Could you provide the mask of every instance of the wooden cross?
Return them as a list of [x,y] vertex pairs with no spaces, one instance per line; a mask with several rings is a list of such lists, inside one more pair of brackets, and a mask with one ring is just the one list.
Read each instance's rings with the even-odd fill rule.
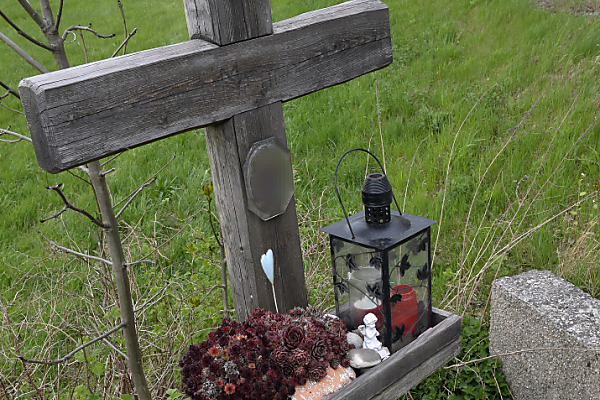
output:
[[378,0],[355,0],[301,15],[275,24],[271,22],[270,0],[184,0],[190,41],[140,52],[24,79],[18,86],[39,165],[48,172],[55,173],[185,131],[206,127],[206,138],[217,206],[225,243],[232,291],[238,319],[243,321],[256,306],[275,311],[273,290],[260,265],[261,255],[273,249],[275,264],[275,290],[279,312],[308,304],[295,206],[293,197],[283,215],[264,221],[249,210],[242,168],[251,146],[262,139],[274,138],[285,147],[286,141],[282,103],[321,89],[341,83],[386,66],[392,62],[388,7]]

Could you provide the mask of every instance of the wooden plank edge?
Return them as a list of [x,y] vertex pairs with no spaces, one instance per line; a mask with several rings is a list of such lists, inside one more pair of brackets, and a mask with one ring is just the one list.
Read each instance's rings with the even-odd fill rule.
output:
[[[406,375],[424,361],[430,358],[450,344],[460,338],[462,327],[462,321],[459,316],[445,312],[439,317],[444,317],[442,321],[422,334],[412,342],[395,353],[388,359],[362,375],[343,389],[329,395],[326,400],[343,400],[348,393],[352,393],[358,399],[366,399],[373,394],[381,392],[391,385],[402,376]],[[438,312],[443,310],[434,309]]]
[[[90,146],[87,140],[88,146],[79,150],[80,156],[66,155],[64,149],[53,141],[55,127],[48,123],[42,123],[44,119],[51,120],[46,114],[53,106],[47,104],[43,99],[46,90],[53,90],[60,86],[73,84],[105,73],[112,69],[111,75],[143,65],[151,65],[161,62],[160,49],[152,49],[113,59],[104,60],[50,73],[27,78],[21,81],[19,87],[37,88],[26,93],[24,103],[31,103],[31,107],[26,108],[25,112],[31,132],[35,142],[36,155],[39,166],[51,173],[57,173],[93,160],[99,159],[170,136],[206,126],[231,117],[238,113],[247,111],[258,106],[265,106],[278,101],[287,101],[327,87],[343,83],[362,75],[385,67],[392,62],[391,41],[389,34],[389,18],[387,6],[378,0],[355,0],[313,12],[312,18],[307,18],[304,14],[279,23],[279,34],[306,28],[301,23],[311,21],[317,14],[322,16],[316,22],[321,24],[340,19],[349,15],[360,16],[369,20],[372,13],[385,14],[385,34],[376,41],[362,44],[380,52],[379,47],[386,49],[389,54],[384,60],[353,75],[297,93],[293,92],[274,93],[274,98],[265,97],[259,102],[250,102],[243,107],[232,108],[229,114],[207,117],[203,120],[197,118],[192,122],[174,124],[160,132],[149,132],[144,139],[136,139],[136,144],[129,141],[112,145],[105,141],[102,146]],[[202,43],[197,47],[188,42],[164,47],[172,59],[198,52],[203,52],[215,46],[208,43]],[[128,132],[123,132],[123,137],[131,137]],[[118,129],[111,129],[110,132],[118,132]],[[77,127],[76,131],[81,132],[81,127]],[[340,12],[339,16],[332,11]],[[183,50],[180,55],[177,49]],[[368,59],[378,61],[376,58]],[[136,133],[141,136],[141,132]]]
[[409,391],[425,379],[445,365],[460,353],[461,345],[461,339],[459,337],[428,359],[420,364],[399,380],[393,383],[380,393],[371,398],[371,400],[396,400],[401,396]]
[[42,111],[46,108],[45,94],[35,82],[26,81],[22,81],[19,85],[18,89],[22,100],[23,109],[27,117],[26,119],[38,165],[43,169],[51,173],[57,173],[63,170],[63,165],[57,158],[55,148],[49,143],[52,139],[52,129],[46,120],[45,115]]

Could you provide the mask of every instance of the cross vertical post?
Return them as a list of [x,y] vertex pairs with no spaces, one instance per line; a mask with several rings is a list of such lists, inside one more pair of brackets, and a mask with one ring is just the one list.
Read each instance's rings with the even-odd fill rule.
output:
[[[205,128],[207,147],[212,175],[216,202],[226,251],[232,293],[238,320],[245,320],[255,307],[260,307],[272,311],[278,310],[284,312],[297,306],[306,307],[307,299],[301,249],[294,197],[284,213],[272,219],[264,221],[248,209],[242,166],[252,144],[261,140],[274,137],[287,146],[282,103],[275,103],[239,114],[223,122]],[[272,34],[270,0],[184,0],[190,39],[201,38],[221,46],[262,36]],[[275,297],[270,283],[261,267],[261,255],[266,253],[271,248],[274,254],[275,274],[274,283]]]

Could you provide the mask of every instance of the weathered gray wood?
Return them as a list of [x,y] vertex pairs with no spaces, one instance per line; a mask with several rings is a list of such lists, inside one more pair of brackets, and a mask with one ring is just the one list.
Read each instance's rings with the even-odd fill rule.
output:
[[[365,400],[375,398],[380,394],[382,399],[398,398],[402,393],[398,393],[398,397],[391,397],[397,383],[399,391],[415,382],[414,379],[423,379],[431,373],[425,374],[429,371],[435,371],[453,358],[455,354],[457,342],[460,350],[461,318],[433,307],[433,321],[441,321],[426,331],[408,345],[396,352],[388,359],[359,377],[355,380],[341,389],[325,397],[324,400],[360,399]],[[432,370],[436,364],[437,368]]]
[[441,368],[460,353],[462,339],[458,338],[426,360],[401,378],[389,386],[382,392],[374,396],[369,400],[396,400],[401,396],[405,394],[428,377],[433,373]]
[[183,0],[186,13],[186,17],[190,39],[204,39],[220,45],[225,45],[270,34],[272,33],[272,26],[270,0]]
[[275,24],[271,35],[221,47],[201,40],[197,40],[142,52],[24,79],[19,86],[38,162],[42,168],[53,173],[178,133],[226,120],[237,114],[280,101],[287,101],[312,92],[347,81],[363,74],[382,68],[391,63],[392,57],[387,6],[377,0],[356,0],[312,12]]
[[[296,306],[307,306],[307,299],[297,219],[293,197],[285,213],[274,219],[265,222],[248,210],[243,174],[241,169],[252,143],[274,136],[281,143],[287,144],[282,106],[279,101],[235,116],[220,124],[208,126],[206,132],[207,146],[215,190],[216,203],[223,234],[237,319],[245,320],[254,308],[259,307],[267,310],[284,312]],[[200,17],[190,13],[186,4],[186,16],[191,37],[194,26],[213,26],[214,30],[205,33],[206,38],[220,45],[236,41],[245,40],[272,33],[272,29],[269,0],[253,0],[245,2],[225,0],[216,3],[211,0],[205,6],[211,13]],[[276,307],[271,285],[263,271],[260,262],[261,255],[266,253],[269,248],[273,251],[275,263],[275,286],[277,303]],[[237,27],[235,32],[230,28],[232,24]]]
[[234,116],[222,124],[206,127],[207,147],[215,191],[216,202],[226,248],[232,292],[238,320],[244,320],[256,306],[275,311],[272,288],[261,267],[260,258],[269,248],[273,250],[275,263],[275,285],[279,311],[284,312],[296,306],[306,306],[307,299],[294,198],[284,214],[268,221],[263,221],[247,209],[247,200],[241,167],[250,148],[253,143],[266,138],[274,137],[287,144],[281,102]]

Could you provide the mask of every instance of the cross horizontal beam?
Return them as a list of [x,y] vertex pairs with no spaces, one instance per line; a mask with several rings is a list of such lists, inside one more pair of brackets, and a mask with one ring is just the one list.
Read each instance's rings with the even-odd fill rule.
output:
[[281,101],[285,102],[309,93],[344,82],[392,63],[391,41],[387,6],[377,0],[356,0],[300,15],[273,25],[273,34],[221,47],[199,39],[110,59],[24,79],[18,86],[39,165],[48,172],[55,173],[172,135],[223,121],[237,114]]

